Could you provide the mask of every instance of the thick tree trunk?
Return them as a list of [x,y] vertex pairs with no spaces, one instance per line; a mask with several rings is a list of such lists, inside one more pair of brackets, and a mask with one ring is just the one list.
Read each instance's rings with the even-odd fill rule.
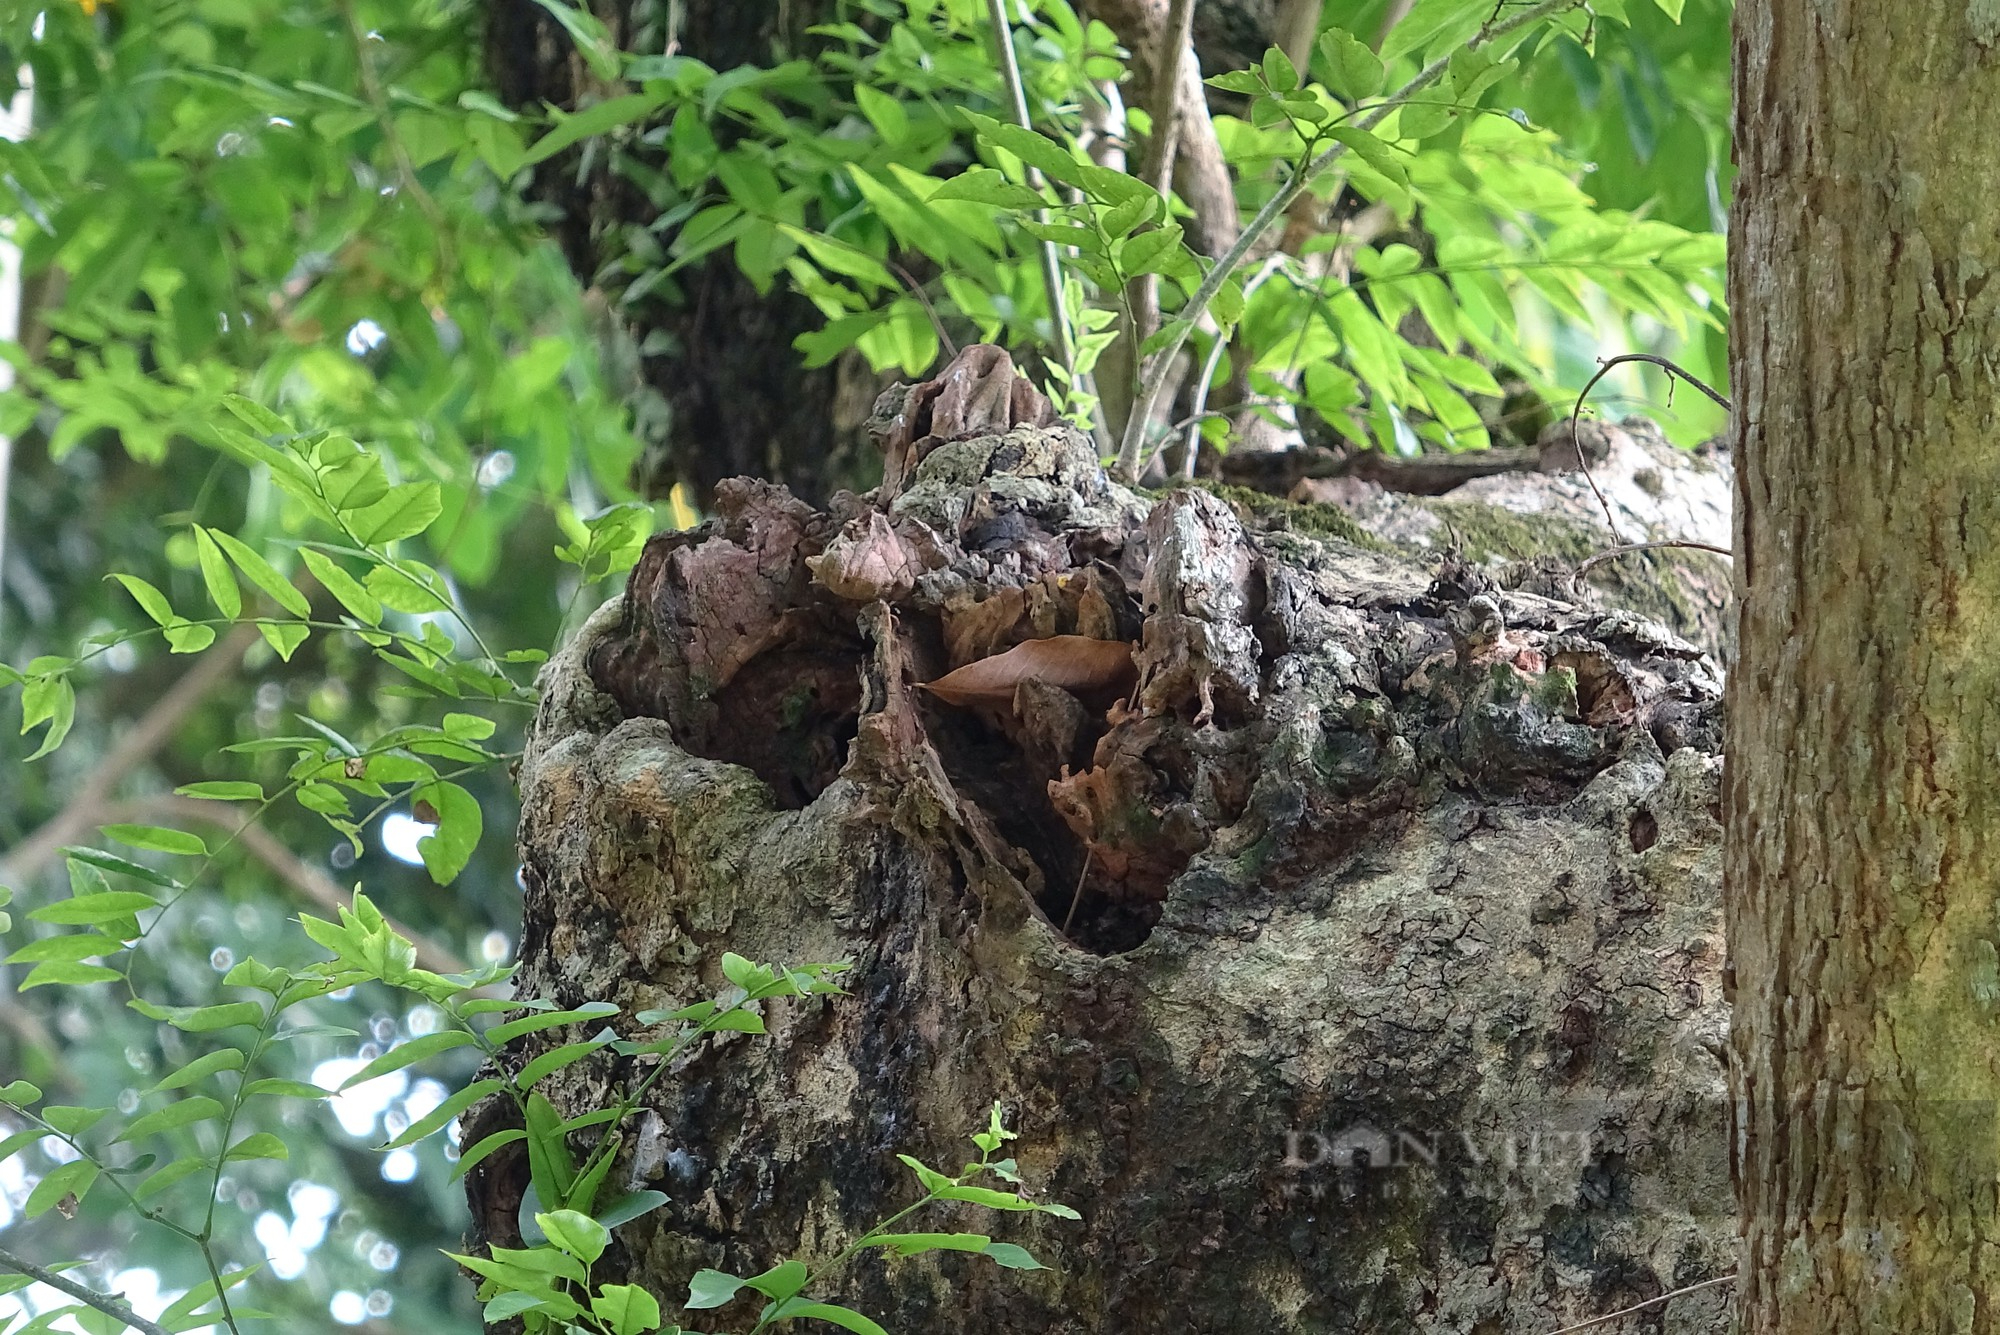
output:
[[2000,985],[1993,877],[2000,832],[1993,751],[2000,734],[1998,491],[2000,377],[2000,9],[1979,0],[1931,0],[1871,10],[1796,0],[1746,0],[1736,11],[1738,177],[1731,231],[1732,378],[1737,398],[1739,662],[1729,682],[1728,901],[1736,992],[1733,1044],[1744,1329],[1757,1335],[2000,1331],[1995,1111],[2000,1082]]
[[[725,249],[690,267],[678,280],[630,306],[622,302],[629,229],[649,227],[661,209],[620,169],[615,154],[575,149],[537,169],[532,194],[555,212],[552,227],[579,279],[599,290],[619,349],[606,362],[633,368],[624,392],[633,403],[649,445],[636,481],[647,494],[662,496],[676,483],[686,483],[704,506],[720,479],[745,474],[771,478],[813,498],[874,481],[862,424],[879,386],[857,354],[810,371],[792,341],[825,323],[822,313],[783,284],[758,294]],[[590,6],[625,50],[661,54],[668,44],[721,70],[772,62],[808,41],[806,29],[832,7],[696,0],[670,6],[646,0],[602,0]],[[571,39],[536,0],[494,0],[487,25],[487,65],[502,96],[516,106],[577,108],[580,90],[603,96]]]
[[[771,1007],[771,1040],[736,1037],[696,1056],[658,1095],[665,1142],[642,1169],[674,1202],[618,1233],[629,1276],[674,1300],[700,1265],[749,1274],[796,1252],[823,1259],[914,1195],[896,1151],[955,1165],[992,1099],[1006,1103],[1029,1189],[1080,1209],[1082,1222],[964,1212],[910,1226],[987,1231],[1028,1245],[1053,1273],[1002,1272],[979,1257],[860,1259],[829,1290],[901,1331],[1542,1332],[1722,1274],[1735,1236],[1724,1183],[1717,678],[1709,659],[1643,619],[1499,589],[1462,561],[1433,564],[1294,530],[1254,531],[1212,494],[1178,490],[1151,502],[1106,482],[1086,442],[1064,429],[1003,428],[955,440],[944,393],[899,438],[914,468],[900,495],[840,499],[823,514],[760,482],[729,483],[710,527],[653,540],[629,587],[553,665],[522,774],[527,895],[522,987],[563,1001],[671,1008],[719,991],[722,950],[789,961],[853,958],[849,997]],[[490,1241],[510,1240],[521,1165],[498,1155],[468,1179]],[[1712,1288],[1651,1308],[1676,1330],[1717,1329],[1727,1290]],[[597,1105],[612,1069],[571,1069],[552,1092],[567,1111]],[[701,1328],[744,1329],[734,1307]]]

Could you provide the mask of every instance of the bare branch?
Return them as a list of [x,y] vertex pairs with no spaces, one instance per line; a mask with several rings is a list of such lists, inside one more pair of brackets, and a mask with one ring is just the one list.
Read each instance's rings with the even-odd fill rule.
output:
[[1173,170],[1173,190],[1192,212],[1184,221],[1190,245],[1199,253],[1213,258],[1227,250],[1238,234],[1241,223],[1231,170],[1225,160],[1208,111],[1205,88],[1193,63],[1183,63],[1181,77],[1171,86],[1155,65],[1166,49],[1167,3],[1163,0],[1089,0],[1088,12],[1108,25],[1134,56],[1132,68],[1140,95],[1152,106],[1165,87],[1177,86],[1175,113],[1178,129]]
[[170,1335],[166,1328],[141,1317],[119,1297],[100,1293],[65,1277],[61,1273],[33,1263],[4,1249],[0,1249],[0,1266],[29,1277],[58,1291],[147,1335]]
[[1152,112],[1152,129],[1143,159],[1141,179],[1164,195],[1171,193],[1171,179],[1183,108],[1181,83],[1184,63],[1199,76],[1199,64],[1191,47],[1194,0],[1172,0],[1162,40]]
[[[1199,62],[1190,48],[1194,0],[1171,0],[1166,26],[1161,35],[1150,134],[1145,146],[1139,178],[1164,197],[1171,197],[1173,171],[1182,114],[1182,72],[1185,67],[1199,80]],[[1127,315],[1124,332],[1132,348],[1131,363],[1135,376],[1141,363],[1138,350],[1157,329],[1159,316],[1159,275],[1148,272],[1131,279],[1126,288]]]
[[1620,545],[1597,553],[1580,563],[1571,576],[1571,587],[1575,587],[1585,574],[1596,565],[1622,555],[1644,550],[1677,548],[1706,551],[1733,558],[1733,553],[1725,548],[1701,542],[1677,540],[1663,540]]
[[[1075,357],[1063,303],[1063,281],[1059,255],[1055,243],[1044,240],[1039,243],[1040,265],[1058,359],[1074,384]],[[1016,123],[1024,129],[1033,129],[1024,86],[1013,47],[1011,25],[1006,12],[1006,0],[987,0],[1002,80],[1010,96]],[[1026,170],[1030,187],[1039,190],[1044,182],[1041,173],[1029,165]],[[1040,222],[1047,223],[1050,218],[1046,209],[1038,209],[1035,214]]]
[[1694,1292],[1734,1282],[1737,1276],[1733,1273],[1672,1290],[1629,1307],[1552,1331],[1548,1335],[1569,1335],[1606,1324],[1632,1314]]
[[1272,24],[1273,41],[1299,71],[1307,69],[1313,51],[1323,11],[1323,0],[1280,0]]
[[1414,6],[1415,0],[1392,0],[1379,22],[1371,46],[1372,50],[1379,52],[1393,30],[1408,14]]
[[1576,453],[1579,466],[1603,510],[1614,542],[1621,537],[1607,499],[1591,473],[1588,461],[1578,435],[1580,415],[1589,392],[1610,372],[1621,364],[1640,362],[1662,366],[1672,375],[1684,379],[1726,410],[1733,410],[1730,401],[1711,387],[1669,359],[1652,354],[1633,353],[1600,360],[1600,368],[1580,390],[1570,418],[1570,442]]

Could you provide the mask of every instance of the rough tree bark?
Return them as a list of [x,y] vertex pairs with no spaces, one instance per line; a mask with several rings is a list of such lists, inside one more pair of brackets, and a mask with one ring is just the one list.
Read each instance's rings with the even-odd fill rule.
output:
[[2000,595],[2000,430],[1995,421],[2000,350],[2000,9],[1982,0],[1927,0],[1872,12],[1799,0],[1745,0],[1735,17],[1737,185],[1731,224],[1732,381],[1737,395],[1739,660],[1729,682],[1728,909],[1737,993],[1732,1046],[1746,1332],[1990,1332],[2000,1328],[1994,1097],[2000,1085],[2000,940],[1992,887],[2000,809],[1993,796],[2000,688],[1993,648]]
[[[955,1165],[992,1099],[1005,1102],[1029,1188],[1080,1209],[1083,1221],[945,1215],[918,1226],[985,1230],[1028,1245],[1053,1273],[1004,1272],[977,1257],[861,1258],[831,1289],[899,1331],[1542,1332],[1726,1272],[1732,1252],[1723,1115],[1717,672],[1698,650],[1642,618],[1497,588],[1482,568],[1255,525],[1204,490],[1140,497],[1107,482],[1084,439],[1039,417],[1001,359],[914,393],[888,443],[901,488],[815,510],[765,482],[726,483],[712,524],[652,540],[629,586],[552,665],[523,770],[524,989],[563,1001],[674,1007],[719,991],[722,950],[788,961],[852,958],[851,997],[772,1006],[769,1041],[738,1035],[694,1056],[658,1095],[662,1143],[640,1171],[674,1200],[619,1232],[615,1262],[670,1299],[703,1264],[748,1274],[795,1252],[822,1258],[913,1196],[895,1151]],[[487,1241],[511,1241],[525,1167],[501,1153],[467,1179]],[[1675,1332],[1719,1329],[1727,1290],[1711,1288],[1652,1309]],[[610,1067],[566,1071],[551,1094],[562,1108],[600,1106]],[[744,1329],[741,1307],[702,1317],[702,1329]]]

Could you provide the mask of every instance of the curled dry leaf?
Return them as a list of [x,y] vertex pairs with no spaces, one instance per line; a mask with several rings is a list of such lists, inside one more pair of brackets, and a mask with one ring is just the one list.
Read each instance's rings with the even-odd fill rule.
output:
[[925,568],[922,559],[879,512],[871,512],[865,520],[855,521],[818,556],[805,558],[816,579],[837,596],[856,601],[897,600],[909,594]]
[[922,687],[945,702],[960,706],[1012,706],[1017,686],[1029,680],[1058,687],[1091,702],[1107,702],[1128,693],[1137,676],[1129,643],[1076,635],[1062,635],[1020,643],[1005,652],[972,662]]

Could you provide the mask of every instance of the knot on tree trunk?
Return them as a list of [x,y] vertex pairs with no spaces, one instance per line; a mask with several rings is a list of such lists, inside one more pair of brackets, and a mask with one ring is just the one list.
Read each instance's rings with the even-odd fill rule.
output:
[[[627,588],[551,666],[522,778],[528,879],[523,984],[563,999],[674,1007],[705,994],[722,950],[793,960],[853,957],[853,999],[774,1014],[771,1045],[703,1056],[662,1096],[675,1204],[639,1227],[649,1267],[763,1266],[810,1237],[848,1237],[905,1199],[890,1153],[940,1153],[999,1096],[1025,1128],[1019,1156],[1029,1181],[1084,1211],[1082,1225],[1033,1220],[1021,1238],[1061,1274],[1004,1280],[955,1260],[864,1261],[848,1294],[891,1325],[968,1330],[1534,1331],[1713,1275],[1729,1258],[1716,883],[1719,680],[1711,660],[1655,623],[1496,587],[1487,570],[1450,556],[1428,567],[1376,548],[1261,526],[1205,490],[1142,497],[1107,480],[1085,440],[1065,427],[1013,427],[926,447],[900,488],[813,509],[762,482],[724,483],[712,523],[651,540]],[[925,1227],[994,1229],[970,1216]]]
[[1046,919],[1089,950],[1128,951],[1146,939],[1174,878],[1203,850],[1229,855],[1283,833],[1285,857],[1313,857],[1316,829],[1359,829],[1427,807],[1450,790],[1551,802],[1573,795],[1642,732],[1666,751],[1715,745],[1718,680],[1699,651],[1627,614],[1590,612],[1494,587],[1486,573],[1455,560],[1434,572],[1358,549],[1250,531],[1217,496],[1186,488],[1149,501],[1106,480],[1085,439],[1066,428],[1023,428],[949,441],[928,437],[905,488],[885,504],[843,494],[822,514],[769,485],[736,479],[719,489],[719,520],[704,529],[655,538],[633,574],[619,629],[592,649],[592,677],[627,716],[661,717],[688,752],[750,768],[784,807],[802,808],[840,776],[873,793],[887,814],[910,801],[913,776],[930,776],[925,802],[950,810],[980,862],[1006,870]]

